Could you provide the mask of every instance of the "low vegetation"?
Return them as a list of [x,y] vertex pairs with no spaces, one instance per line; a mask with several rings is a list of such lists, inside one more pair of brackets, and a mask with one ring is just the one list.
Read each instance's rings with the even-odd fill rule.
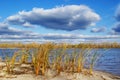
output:
[[[6,59],[4,60],[6,64],[7,69],[6,71],[10,74],[11,74],[15,71],[12,70],[15,68],[15,63],[26,64],[30,64],[32,68],[32,71],[37,75],[45,75],[45,74],[48,70],[49,69],[56,71],[56,75],[58,75],[62,72],[75,73],[87,73],[91,75],[92,75],[93,69],[94,71],[94,66],[100,56],[99,57],[99,52],[95,51],[93,51],[93,48],[111,48],[116,47],[114,48],[120,47],[120,44],[116,43],[108,44],[84,44],[72,45],[64,43],[59,44],[49,43],[39,44],[35,43],[27,44],[23,44],[19,43],[13,44],[2,43],[0,46],[2,48],[19,48],[17,52],[14,53],[12,57],[6,56]],[[85,66],[86,64],[84,63],[87,63],[89,69],[85,72],[86,68]]]
[[[80,48],[84,48],[82,47],[87,48],[120,48],[120,43],[115,42],[111,43],[106,43],[108,42],[104,43],[87,43],[73,44],[67,44],[67,48],[76,48],[74,47]],[[0,48],[39,48],[40,44],[41,45],[43,44],[36,43],[32,42],[34,43],[27,43],[29,44],[25,43],[27,44],[19,43],[0,43]],[[60,45],[65,43],[58,44],[54,43],[50,43],[52,44],[51,47],[52,49],[53,46],[57,48],[63,47]]]

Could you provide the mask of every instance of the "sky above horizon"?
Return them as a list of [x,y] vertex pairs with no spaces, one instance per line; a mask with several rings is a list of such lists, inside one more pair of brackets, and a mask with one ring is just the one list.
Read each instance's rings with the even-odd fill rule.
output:
[[42,42],[50,41],[55,42],[68,42],[72,43],[85,42],[104,42],[113,41],[120,42],[120,0],[0,0],[0,41],[14,41],[12,42],[19,41]]

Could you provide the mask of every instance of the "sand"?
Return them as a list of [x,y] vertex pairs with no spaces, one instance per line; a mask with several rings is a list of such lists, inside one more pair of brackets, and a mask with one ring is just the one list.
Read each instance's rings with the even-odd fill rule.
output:
[[120,76],[115,76],[111,74],[105,72],[99,71],[93,71],[93,74],[91,75],[87,72],[90,70],[86,69],[85,69],[80,73],[65,72],[61,72],[58,76],[57,74],[58,73],[54,70],[49,69],[46,71],[44,76],[40,75],[36,76],[31,67],[30,64],[22,64],[19,66],[15,65],[17,66],[13,69],[14,73],[15,74],[10,74],[6,73],[6,66],[4,62],[0,62],[0,80],[120,80]]
[[108,73],[98,71],[94,71],[93,74],[94,75],[90,75],[81,73],[68,73],[62,72],[58,75],[54,76],[51,75],[55,73],[52,73],[48,75],[43,76],[39,75],[37,76],[34,74],[27,74],[13,75],[8,75],[4,77],[0,77],[0,80],[120,80],[120,77],[118,76],[114,76]]

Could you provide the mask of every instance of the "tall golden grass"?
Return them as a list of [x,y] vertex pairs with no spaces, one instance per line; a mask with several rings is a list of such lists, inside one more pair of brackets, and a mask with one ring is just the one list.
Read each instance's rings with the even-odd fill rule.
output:
[[[72,44],[67,44],[67,48],[75,48],[77,45],[77,48],[84,48],[82,47],[87,48],[120,48],[120,43],[114,42],[109,43],[105,42],[103,43],[86,43]],[[43,45],[38,43],[32,42],[34,43],[27,43],[29,44],[25,43],[27,44],[19,43],[0,43],[0,48],[37,48],[41,45]],[[53,47],[53,46],[57,48],[64,47],[61,45],[62,43],[60,44],[52,43],[51,47]],[[45,42],[45,44],[46,44],[46,43]],[[64,44],[65,43],[63,43],[63,44]]]
[[49,66],[49,52],[51,47],[51,43],[45,43],[47,44],[40,45],[39,48],[36,49],[35,54],[32,55],[32,62],[34,69],[34,70],[37,76],[40,72],[43,76],[45,73],[45,72]]
[[16,58],[17,58],[19,54],[16,52],[15,52],[11,58],[8,56],[6,56],[5,61],[7,70],[6,68],[6,72],[9,74],[11,74],[13,71],[14,66],[15,67]]
[[[15,43],[17,44],[10,44],[2,43],[0,46],[2,48],[21,48],[18,52],[14,54],[12,58],[8,58],[7,56],[6,60],[7,72],[10,73],[12,72],[12,69],[16,61],[16,59],[18,56],[20,57],[19,60],[21,64],[24,63],[28,63],[29,59],[31,59],[31,63],[30,61],[31,66],[33,66],[34,73],[37,75],[42,74],[40,75],[45,75],[45,72],[49,69],[51,69],[56,70],[57,74],[60,74],[60,72],[73,72],[71,73],[78,72],[76,73],[84,72],[82,71],[86,68],[84,66],[86,62],[89,55],[92,54],[93,54],[90,59],[89,70],[89,74],[92,74],[92,72],[94,68],[95,63],[97,60],[99,56],[97,52],[95,52],[91,53],[92,48],[96,48],[100,47],[101,49],[101,45],[105,48],[107,48],[112,45],[114,45],[114,47],[120,47],[120,44],[111,44],[103,46],[104,44],[86,44],[79,44],[73,45],[64,43],[60,44],[49,43],[39,44],[35,43],[27,44]],[[68,53],[68,50],[71,49],[74,51],[72,53]],[[33,53],[31,55],[31,49]],[[49,58],[52,57],[52,59]],[[12,68],[11,66],[12,64]]]

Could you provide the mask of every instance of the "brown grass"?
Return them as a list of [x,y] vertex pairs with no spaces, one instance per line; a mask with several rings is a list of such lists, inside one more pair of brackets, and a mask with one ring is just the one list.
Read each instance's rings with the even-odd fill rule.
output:
[[[74,72],[81,73],[84,71],[84,66],[87,58],[91,53],[92,48],[91,49],[91,44],[83,44],[80,51],[77,51],[81,45],[72,45],[64,43],[60,44],[49,43],[39,44],[36,43],[26,44],[17,43],[19,44],[13,44],[13,46],[10,44],[5,44],[0,44],[0,47],[4,47],[2,48],[9,47],[13,48],[15,47],[19,47],[21,48],[18,52],[14,54],[12,58],[10,58],[6,57],[6,61],[7,72],[10,73],[12,72],[12,68],[14,68],[14,65],[16,61],[16,57],[20,56],[20,60],[19,60],[21,64],[26,63],[28,63],[28,60],[30,57],[31,61],[30,63],[32,67],[33,66],[34,73],[37,75],[45,75],[46,71],[49,69],[57,70],[56,71],[58,76],[61,72],[69,72],[76,73]],[[91,54],[94,54],[90,59],[91,62],[89,66],[89,74],[93,74],[92,73],[94,67],[95,61],[96,61],[98,56],[96,52],[94,52]],[[69,49],[71,49],[72,47],[73,51],[70,56],[69,53],[66,51]],[[54,59],[50,60],[50,56],[54,57],[52,58]],[[31,54],[30,50],[33,50],[33,53]],[[54,50],[56,52],[51,52]]]

